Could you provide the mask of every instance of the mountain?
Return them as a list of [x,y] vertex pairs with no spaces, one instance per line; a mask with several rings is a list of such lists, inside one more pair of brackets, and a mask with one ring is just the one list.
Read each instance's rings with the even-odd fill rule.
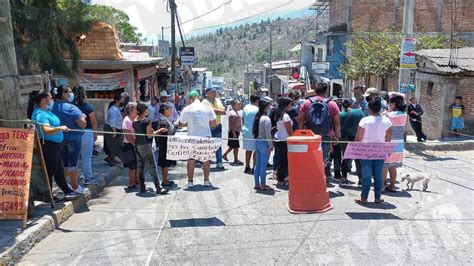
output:
[[[316,33],[316,28],[315,17],[306,17],[308,18],[290,19],[286,19],[278,18],[272,21],[268,20],[256,23],[248,24],[244,24],[230,28],[217,28],[214,33],[206,34],[192,37],[187,41],[186,46],[195,47],[196,57],[196,63],[193,67],[205,67],[214,72],[214,76],[224,76],[227,82],[237,81],[238,82],[243,80],[242,70],[245,68],[246,63],[253,65],[254,69],[263,69],[262,63],[270,61],[269,43],[270,35],[270,27],[272,27],[272,44],[273,50],[272,57],[272,61],[286,60],[291,59],[298,59],[297,53],[287,51],[302,41],[315,39]],[[319,17],[319,30],[327,27],[327,17]]]

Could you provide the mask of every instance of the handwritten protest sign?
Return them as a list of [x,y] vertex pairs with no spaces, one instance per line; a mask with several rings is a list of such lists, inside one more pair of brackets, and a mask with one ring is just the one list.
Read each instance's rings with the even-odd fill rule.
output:
[[214,160],[216,151],[218,150],[222,143],[222,139],[211,138],[207,138],[188,136],[168,136],[167,153],[167,160],[184,160],[193,159],[197,160],[202,161]]
[[25,129],[5,128],[0,128],[0,219],[23,219],[25,224],[28,207],[28,202],[30,178],[32,163],[32,158],[34,138],[34,131]]
[[390,154],[394,152],[395,148],[399,143],[368,143],[356,142],[352,142],[348,144],[348,145],[344,154],[343,159],[355,159],[378,160],[385,160]]

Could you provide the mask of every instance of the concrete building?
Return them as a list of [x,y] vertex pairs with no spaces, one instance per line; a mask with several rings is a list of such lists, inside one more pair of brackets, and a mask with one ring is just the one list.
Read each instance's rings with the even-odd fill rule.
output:
[[423,116],[423,129],[430,139],[439,139],[450,135],[447,131],[449,130],[452,116],[448,109],[454,101],[455,96],[462,96],[465,108],[464,113],[465,129],[462,133],[474,135],[474,48],[464,48],[457,50],[443,49],[421,50],[417,52],[420,60],[418,69],[416,75],[416,86],[417,88],[415,96],[417,97],[425,112]]
[[[344,43],[350,40],[353,33],[373,31],[391,31],[402,32],[404,0],[317,0],[312,9],[323,11],[329,10],[329,26],[326,34],[327,40],[327,55],[326,59],[330,64],[328,73],[332,79],[343,77],[337,68],[346,60],[344,55],[346,51]],[[454,20],[456,37],[467,42],[469,47],[474,45],[474,2],[470,0],[416,0],[414,14],[414,33],[421,33],[434,34],[443,33],[448,34],[451,30],[453,14]],[[397,78],[388,77],[383,79],[373,79],[367,86],[372,86],[387,90],[396,88]],[[346,95],[350,93],[352,82],[344,81],[343,88]]]

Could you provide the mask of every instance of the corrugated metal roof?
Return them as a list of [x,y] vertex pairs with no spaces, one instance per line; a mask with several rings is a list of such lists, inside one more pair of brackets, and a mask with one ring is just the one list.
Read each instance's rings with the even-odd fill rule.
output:
[[456,59],[454,65],[450,65],[449,58],[450,58],[451,50],[449,49],[438,49],[420,50],[415,53],[420,56],[424,57],[431,61],[437,70],[441,72],[450,73],[459,73],[467,71],[470,72],[474,72],[474,47],[468,47],[466,48],[461,48],[453,51],[453,55]]

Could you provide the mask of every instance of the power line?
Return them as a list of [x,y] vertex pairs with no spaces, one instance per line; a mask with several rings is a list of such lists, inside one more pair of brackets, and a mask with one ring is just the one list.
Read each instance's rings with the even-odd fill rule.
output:
[[220,24],[216,25],[210,26],[194,29],[194,31],[202,30],[212,28],[220,27],[231,24],[236,23],[242,21],[244,21],[257,16],[273,11],[282,7],[290,4],[294,2],[296,0],[292,0],[290,1],[285,3],[270,9],[256,14],[250,16],[245,18],[240,19],[230,22]]
[[[181,23],[181,24],[185,24],[189,22],[193,21],[209,14],[219,9],[232,2],[232,0],[228,0],[230,1],[223,3],[217,7],[211,10],[196,17],[190,19]],[[164,28],[167,29],[171,28],[171,26],[168,26]]]

